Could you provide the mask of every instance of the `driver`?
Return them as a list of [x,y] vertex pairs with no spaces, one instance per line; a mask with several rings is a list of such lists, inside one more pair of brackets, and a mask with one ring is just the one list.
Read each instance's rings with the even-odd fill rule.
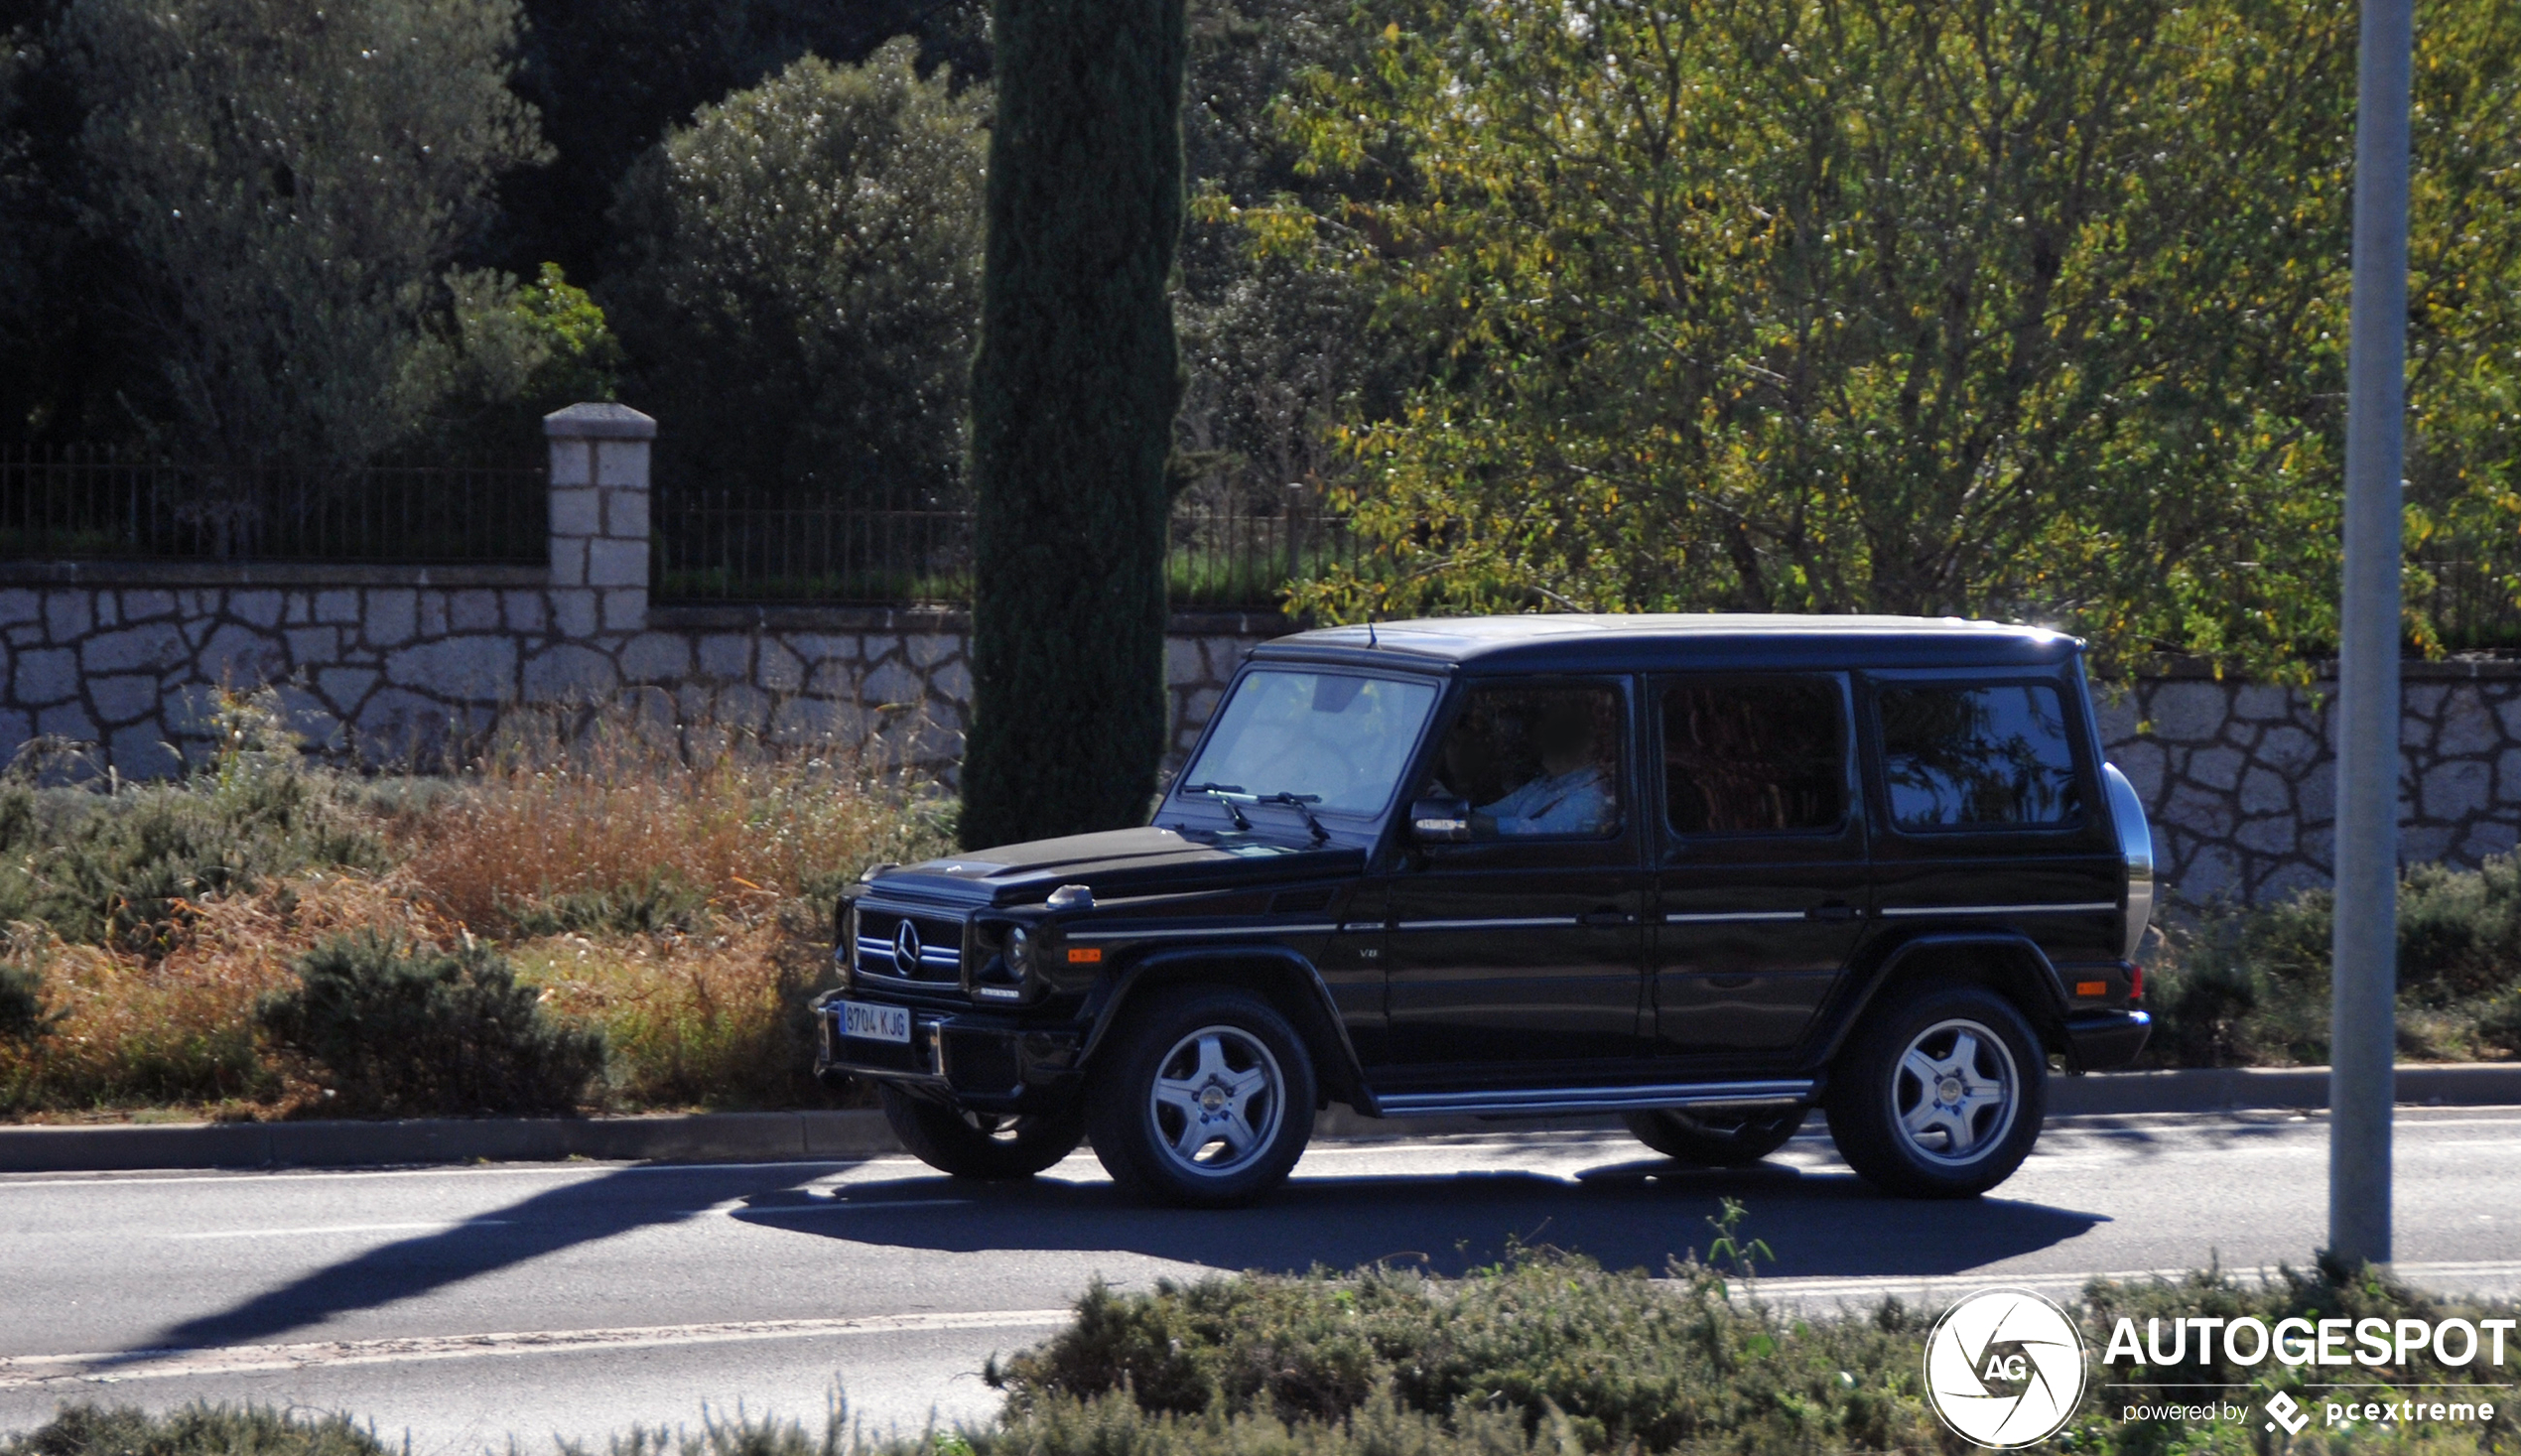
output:
[[1595,754],[1595,731],[1591,714],[1583,702],[1572,696],[1556,700],[1543,713],[1532,736],[1541,761],[1541,775],[1492,803],[1473,810],[1472,829],[1477,836],[1603,835],[1616,826],[1615,809],[1609,776]]

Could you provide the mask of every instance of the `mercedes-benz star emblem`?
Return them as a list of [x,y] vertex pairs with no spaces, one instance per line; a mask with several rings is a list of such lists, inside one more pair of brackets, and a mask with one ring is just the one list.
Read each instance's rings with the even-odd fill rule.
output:
[[899,921],[893,940],[893,950],[898,974],[908,975],[919,965],[922,951],[920,938],[914,921],[907,916]]

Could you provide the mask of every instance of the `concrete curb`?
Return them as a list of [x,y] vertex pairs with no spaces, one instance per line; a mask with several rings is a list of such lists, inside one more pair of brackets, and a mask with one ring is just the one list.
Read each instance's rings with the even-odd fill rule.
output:
[[[255,1124],[184,1124],[0,1127],[0,1173],[297,1166],[347,1167],[484,1161],[593,1160],[674,1162],[863,1158],[901,1150],[878,1112],[811,1111],[587,1119],[436,1120]],[[2120,1073],[2055,1079],[2049,1092],[2051,1117],[2094,1117],[2251,1110],[2315,1110],[2326,1107],[2328,1069],[2316,1067]],[[1398,1138],[1557,1129],[1594,1130],[1618,1125],[1608,1117],[1509,1120],[1467,1118],[1372,1120],[1335,1106],[1317,1120],[1315,1136],[1326,1139]],[[2521,1063],[2415,1066],[2397,1069],[2397,1096],[2401,1106],[2521,1106]]]

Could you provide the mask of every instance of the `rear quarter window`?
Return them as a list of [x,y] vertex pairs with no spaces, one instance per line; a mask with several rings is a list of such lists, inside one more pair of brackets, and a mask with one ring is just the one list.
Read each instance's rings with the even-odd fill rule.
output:
[[1883,773],[1893,825],[1904,831],[2063,827],[2081,819],[2082,805],[2060,693],[2047,684],[1883,686],[1877,697],[1883,738]]

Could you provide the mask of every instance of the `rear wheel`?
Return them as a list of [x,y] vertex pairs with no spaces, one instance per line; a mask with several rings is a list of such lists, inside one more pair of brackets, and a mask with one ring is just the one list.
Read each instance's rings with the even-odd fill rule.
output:
[[1072,1110],[1055,1114],[1010,1116],[971,1113],[912,1097],[889,1085],[879,1085],[879,1097],[887,1123],[906,1150],[931,1166],[956,1177],[980,1180],[1011,1180],[1028,1178],[1065,1158],[1084,1138],[1082,1114]]
[[1739,1167],[1757,1163],[1791,1139],[1803,1124],[1807,1110],[1798,1107],[1788,1110],[1659,1109],[1627,1113],[1624,1119],[1630,1130],[1651,1148],[1681,1161],[1703,1166]]
[[1859,1032],[1833,1071],[1826,1115],[1833,1139],[1851,1169],[1887,1191],[1914,1197],[1971,1197],[2005,1181],[2027,1157],[2041,1130],[2045,1108],[2046,1062],[2036,1036],[2016,1006],[1991,990],[1967,986],[1914,992],[1882,1006]]
[[1186,992],[1162,993],[1131,1013],[1094,1079],[1086,1113],[1096,1154],[1118,1184],[1140,1199],[1186,1206],[1224,1206],[1247,1202],[1283,1181],[1308,1142],[1315,1113],[1315,1079],[1305,1047],[1286,1020],[1264,1000],[1246,992]]

